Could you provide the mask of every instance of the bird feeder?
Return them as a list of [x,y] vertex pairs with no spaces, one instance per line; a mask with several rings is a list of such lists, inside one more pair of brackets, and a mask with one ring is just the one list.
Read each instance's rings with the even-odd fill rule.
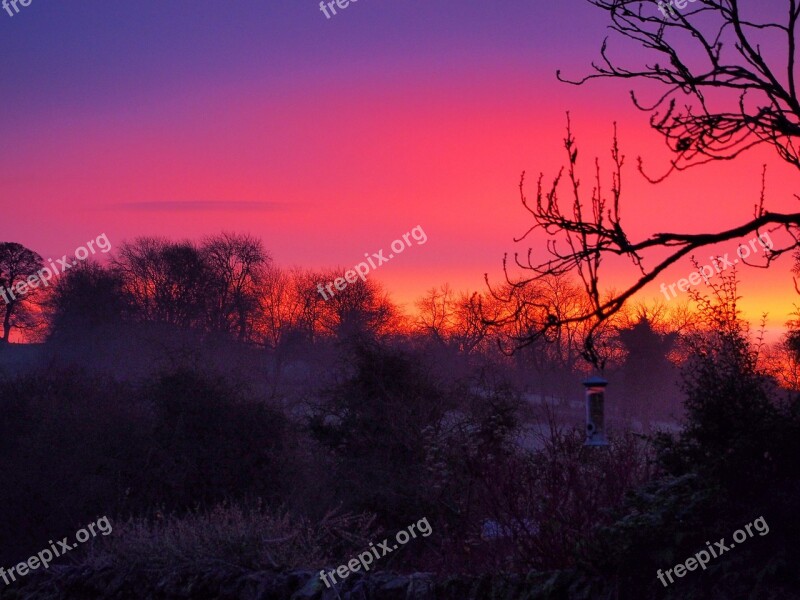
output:
[[582,382],[585,387],[586,407],[586,439],[584,443],[585,446],[607,446],[608,442],[605,436],[604,421],[604,403],[605,389],[608,383],[606,380],[598,376],[594,376]]

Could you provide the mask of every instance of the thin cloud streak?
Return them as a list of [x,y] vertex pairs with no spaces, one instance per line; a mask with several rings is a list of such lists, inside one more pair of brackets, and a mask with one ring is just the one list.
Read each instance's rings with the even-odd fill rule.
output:
[[242,211],[271,212],[287,210],[298,207],[289,203],[262,201],[151,201],[118,203],[105,206],[102,209],[125,210],[147,212],[198,212],[221,211]]

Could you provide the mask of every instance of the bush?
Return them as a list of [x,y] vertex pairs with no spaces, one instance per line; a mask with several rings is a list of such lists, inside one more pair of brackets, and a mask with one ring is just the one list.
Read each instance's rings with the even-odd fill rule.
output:
[[426,447],[429,443],[427,428],[440,422],[446,410],[447,395],[418,362],[399,351],[386,349],[369,343],[355,347],[354,365],[345,368],[353,374],[327,391],[321,405],[310,420],[310,430],[315,437],[331,454],[331,468],[335,472],[336,498],[351,510],[358,512],[366,511],[378,515],[380,524],[390,527],[400,527],[431,513],[430,483],[425,476]]
[[153,425],[154,449],[149,452],[148,470],[142,474],[139,488],[151,503],[162,504],[175,508],[189,508],[197,505],[208,506],[228,498],[259,497],[271,503],[280,504],[291,490],[290,464],[283,452],[288,425],[283,415],[261,403],[249,400],[244,392],[220,378],[211,378],[186,369],[162,376],[144,390],[144,395],[154,412]]
[[158,505],[165,511],[186,511],[228,500],[261,498],[272,506],[285,502],[292,492],[294,457],[285,447],[287,420],[262,404],[249,400],[244,392],[227,382],[187,371],[163,375],[155,383],[143,386],[116,382],[108,377],[90,376],[73,371],[50,371],[0,381],[0,467],[5,475],[0,491],[0,536],[3,540],[0,561],[13,564],[44,547],[48,539],[69,535],[87,522],[105,514],[117,521],[127,515],[150,515]]

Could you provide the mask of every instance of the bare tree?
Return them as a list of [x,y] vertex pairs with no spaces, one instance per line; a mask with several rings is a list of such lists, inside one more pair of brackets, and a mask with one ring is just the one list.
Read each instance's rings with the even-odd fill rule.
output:
[[181,327],[205,327],[206,315],[207,289],[209,280],[209,269],[195,244],[189,241],[173,242],[163,238],[140,237],[133,241],[124,243],[112,263],[115,271],[121,276],[124,283],[124,292],[132,298],[138,313],[144,320],[164,323]]
[[20,244],[11,242],[0,243],[0,292],[3,302],[3,330],[1,342],[8,343],[12,329],[23,327],[30,324],[31,319],[30,310],[36,294],[36,288],[42,281],[37,282],[36,272],[43,268],[42,256]]
[[490,319],[481,318],[484,314],[497,315],[500,311],[493,296],[466,292],[455,293],[447,283],[438,288],[431,288],[425,296],[416,302],[417,312],[415,323],[416,328],[425,333],[442,346],[454,348],[464,354],[469,354],[481,347],[490,334]]
[[328,273],[309,270],[301,270],[297,269],[292,272],[291,301],[291,324],[294,338],[301,338],[314,343],[318,338],[323,337],[326,332],[326,328],[324,324],[326,310],[325,301],[317,289],[319,282],[328,280]]
[[238,341],[244,341],[252,333],[259,304],[259,289],[266,276],[266,272],[271,260],[261,241],[249,235],[225,233],[205,239],[200,250],[207,267],[210,282],[207,300],[211,330],[236,333]]
[[616,326],[621,329],[630,329],[645,320],[652,326],[653,330],[662,335],[673,334],[681,334],[697,324],[697,316],[692,310],[689,301],[670,305],[661,299],[654,302],[646,302],[641,300],[625,306],[618,315]]
[[[651,125],[663,135],[676,156],[671,162],[670,171],[681,170],[716,160],[729,160],[759,144],[769,144],[789,163],[800,169],[800,158],[796,144],[800,131],[800,109],[795,78],[797,21],[800,16],[800,3],[796,0],[782,0],[769,6],[750,2],[747,11],[739,0],[697,0],[682,10],[659,11],[658,3],[647,0],[586,0],[591,4],[607,12],[611,21],[610,29],[637,51],[624,53],[626,57],[637,57],[633,66],[623,66],[609,51],[607,37],[601,48],[602,63],[592,63],[594,73],[576,81],[558,78],[578,85],[595,78],[614,78],[656,81],[663,88],[653,102],[644,102],[632,90],[631,95],[636,106],[651,115]],[[776,4],[782,4],[783,19],[769,21]]]
[[[784,0],[785,19],[770,23],[744,13],[738,0],[699,0],[687,9],[659,12],[658,4],[647,0],[586,0],[609,14],[613,33],[638,51],[625,48],[624,55],[639,64],[624,66],[612,56],[606,39],[601,48],[602,62],[593,64],[594,73],[571,83],[580,84],[595,78],[607,77],[659,83],[662,89],[654,101],[646,104],[632,91],[635,106],[651,114],[650,124],[663,135],[675,155],[665,175],[647,178],[656,183],[673,173],[716,160],[730,160],[756,145],[769,144],[789,163],[800,169],[800,156],[795,144],[800,133],[800,108],[795,85],[796,27],[800,12],[799,0]],[[565,147],[568,163],[565,183],[563,168],[548,187],[539,175],[535,201],[529,201],[524,192],[525,173],[520,182],[521,201],[535,222],[517,241],[540,229],[550,235],[548,260],[534,261],[530,250],[526,260],[515,254],[514,263],[531,275],[509,278],[507,256],[505,262],[508,293],[498,294],[512,310],[505,317],[512,320],[532,306],[538,309],[538,323],[516,341],[519,346],[552,335],[567,323],[586,322],[593,323],[585,338],[584,357],[599,367],[604,361],[595,344],[597,330],[631,298],[672,264],[704,247],[751,234],[784,230],[790,241],[781,247],[764,248],[762,268],[767,268],[778,257],[800,246],[800,213],[775,213],[764,208],[765,172],[762,176],[762,191],[752,217],[735,228],[703,233],[659,232],[639,240],[630,240],[621,223],[622,170],[624,162],[615,134],[611,152],[613,166],[608,193],[602,186],[599,164],[595,161],[594,187],[588,197],[582,190],[576,168],[578,149],[568,121]],[[546,276],[577,273],[589,300],[589,310],[562,319],[541,299],[520,301],[519,291]],[[599,284],[599,271],[604,259],[614,256],[628,258],[639,272],[638,279],[625,290],[604,294]],[[564,182],[569,190],[571,208],[565,209],[558,200]],[[751,5],[758,15],[773,12],[762,5]],[[768,54],[761,42],[769,35],[774,39]],[[650,263],[651,250],[669,250]]]
[[439,344],[446,346],[449,332],[453,328],[454,292],[447,283],[437,288],[432,288],[421,298],[416,302],[417,314],[414,325],[421,331],[428,335]]
[[499,315],[501,310],[495,298],[488,294],[461,292],[458,297],[455,307],[455,320],[451,340],[459,352],[468,355],[485,346],[485,341],[489,339],[490,327],[488,323],[482,319],[482,314]]
[[[534,263],[532,248],[524,259],[516,252],[513,260],[516,266],[533,274],[517,277],[509,273],[508,256],[504,257],[505,284],[500,290],[490,287],[495,297],[502,301],[509,310],[500,318],[493,321],[496,326],[519,321],[526,323],[524,329],[511,338],[518,347],[524,347],[543,337],[551,341],[562,341],[564,328],[576,324],[590,323],[589,327],[581,331],[584,342],[582,357],[602,370],[608,358],[609,349],[606,343],[598,345],[599,333],[608,319],[618,312],[626,301],[670,265],[699,245],[687,244],[648,272],[644,267],[642,251],[661,244],[653,238],[632,245],[621,226],[620,204],[624,158],[619,150],[615,134],[611,154],[614,166],[610,187],[610,198],[605,195],[598,161],[595,160],[594,184],[590,196],[586,199],[576,170],[578,151],[568,117],[566,138],[564,142],[568,163],[566,177],[571,203],[570,212],[563,211],[560,200],[564,171],[563,167],[549,186],[545,186],[543,174],[538,179],[535,201],[529,201],[524,192],[525,172],[521,177],[520,190],[522,205],[533,217],[534,223],[517,241],[521,241],[540,229],[550,236],[547,245],[549,259]],[[600,270],[605,256],[628,256],[643,275],[636,284],[622,294],[604,294],[600,287]],[[582,284],[586,302],[576,310],[574,303],[565,311],[557,296],[542,290],[544,282],[576,273]]]
[[[380,284],[372,278],[351,282],[342,290],[337,289],[336,293],[323,304],[320,323],[325,330],[339,338],[361,335],[378,336],[388,333],[397,316],[397,310]],[[325,272],[322,281],[332,281],[341,276],[342,269],[332,269]]]
[[274,350],[283,342],[287,334],[298,322],[301,304],[293,293],[293,274],[274,265],[269,265],[265,270],[259,296],[260,306],[257,327],[260,339],[264,346]]

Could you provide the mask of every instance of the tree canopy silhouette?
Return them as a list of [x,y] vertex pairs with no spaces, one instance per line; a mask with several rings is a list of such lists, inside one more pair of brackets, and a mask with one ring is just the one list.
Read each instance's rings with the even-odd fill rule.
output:
[[[40,255],[18,243],[10,242],[0,243],[0,292],[3,292],[2,319],[3,330],[0,342],[8,343],[12,328],[24,328],[31,323],[30,307],[36,294],[36,287],[42,282],[36,279],[37,272],[43,268],[43,261]],[[20,293],[18,286],[26,287],[24,292]],[[31,278],[31,283],[27,282]]]

